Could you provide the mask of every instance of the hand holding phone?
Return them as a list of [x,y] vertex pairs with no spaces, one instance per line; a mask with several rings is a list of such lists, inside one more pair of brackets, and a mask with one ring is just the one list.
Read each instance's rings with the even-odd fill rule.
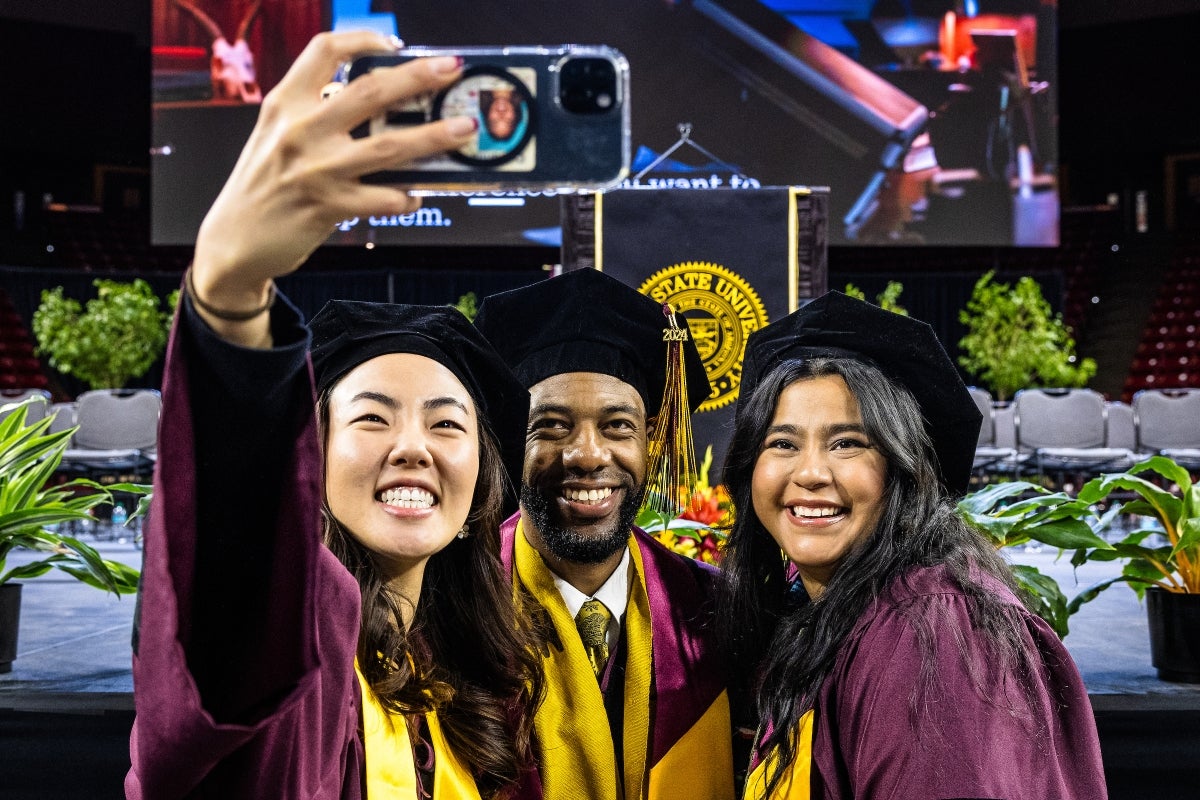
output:
[[[405,162],[458,148],[474,137],[474,127],[454,118],[374,143],[350,140],[347,133],[361,121],[415,96],[435,94],[461,77],[461,65],[453,58],[421,59],[378,75],[372,86],[346,86],[335,99],[322,100],[322,87],[340,66],[362,52],[396,51],[387,40],[371,32],[322,33],[312,40],[277,86],[265,97],[260,114],[234,168],[200,226],[191,273],[196,294],[213,307],[237,312],[262,306],[272,279],[296,269],[327,239],[337,223],[352,216],[405,214],[418,209],[421,200],[396,187],[363,183],[362,175],[379,171],[391,163]],[[254,347],[269,339],[269,315],[263,314],[248,322],[228,323],[209,320],[220,336]]]
[[439,92],[408,100],[376,115],[352,132],[361,138],[442,119],[465,117],[475,119],[478,134],[459,149],[417,160],[364,177],[365,182],[397,185],[417,194],[486,190],[592,190],[616,186],[628,173],[630,161],[629,74],[627,60],[618,52],[606,46],[567,45],[551,47],[463,48],[408,48],[396,55],[372,55],[355,59],[345,71],[349,82],[374,70],[420,57],[453,55],[464,59],[461,78]]

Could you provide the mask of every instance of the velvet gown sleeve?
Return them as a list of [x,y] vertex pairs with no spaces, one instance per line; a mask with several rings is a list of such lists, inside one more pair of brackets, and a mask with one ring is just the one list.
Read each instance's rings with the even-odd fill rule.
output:
[[319,541],[322,476],[305,329],[296,310],[284,299],[271,311],[275,349],[260,352],[225,343],[197,316],[185,293],[168,348],[153,503],[146,525],[143,572],[134,637],[135,720],[126,790],[128,798],[237,797],[339,798],[360,796],[359,696],[352,663],[360,624],[357,584]]
[[[1106,795],[1098,738],[1091,706],[1077,670],[1060,640],[1039,618],[1020,609],[1025,622],[1023,637],[1039,671],[1028,680],[1032,702],[1027,702],[1014,671],[996,669],[972,625],[969,610],[971,600],[953,588],[926,584],[917,592],[894,603],[881,603],[840,656],[835,671],[822,690],[813,753],[816,769],[814,797],[901,800],[992,798],[1007,800],[1102,800]],[[936,655],[929,671],[922,673],[921,639],[933,641]]]

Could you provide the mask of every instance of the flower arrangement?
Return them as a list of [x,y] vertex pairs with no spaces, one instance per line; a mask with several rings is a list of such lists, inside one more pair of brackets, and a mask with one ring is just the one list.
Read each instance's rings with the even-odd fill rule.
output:
[[643,509],[634,524],[655,536],[662,544],[679,554],[714,565],[720,564],[726,539],[735,519],[733,505],[727,489],[722,485],[711,486],[708,475],[712,462],[712,447],[708,446],[696,482],[692,487],[678,486],[680,504],[683,509],[679,515],[673,518],[650,509]]

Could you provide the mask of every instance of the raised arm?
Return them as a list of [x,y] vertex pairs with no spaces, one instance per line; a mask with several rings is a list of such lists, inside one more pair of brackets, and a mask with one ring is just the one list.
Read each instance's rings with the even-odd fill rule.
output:
[[137,717],[131,739],[132,769],[125,784],[129,798],[315,796],[313,786],[329,782],[332,770],[346,769],[347,786],[358,782],[348,751],[356,725],[357,685],[350,667],[357,635],[357,586],[319,542],[322,467],[306,353],[307,334],[297,311],[282,299],[272,305],[274,278],[295,270],[345,217],[409,212],[419,203],[397,189],[361,184],[359,176],[462,143],[454,129],[473,122],[447,120],[361,141],[348,134],[354,126],[405,96],[436,90],[460,74],[456,60],[421,60],[371,74],[323,102],[320,92],[341,63],[360,53],[390,49],[389,42],[370,33],[318,35],[270,96],[230,178],[200,228],[192,270],[168,351],[154,505],[147,528],[134,664]]
[[349,131],[381,110],[407,97],[438,90],[460,76],[461,64],[449,57],[416,60],[397,67],[381,69],[356,80],[326,101],[320,93],[341,64],[360,54],[395,49],[387,40],[372,33],[354,32],[316,36],[275,89],[264,100],[258,121],[231,175],[199,229],[191,278],[199,313],[218,335],[236,344],[258,348],[272,346],[267,313],[244,319],[229,319],[267,306],[273,278],[295,271],[343,219],[355,216],[402,214],[415,210],[421,201],[395,188],[361,183],[360,176],[434,153],[463,145],[475,130],[475,122],[469,117],[457,117],[356,140]]

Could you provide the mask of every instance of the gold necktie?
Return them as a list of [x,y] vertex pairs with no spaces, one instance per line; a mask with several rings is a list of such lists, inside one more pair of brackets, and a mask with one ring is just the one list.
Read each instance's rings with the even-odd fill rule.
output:
[[590,660],[597,679],[601,677],[609,655],[607,639],[607,628],[612,615],[599,600],[589,600],[584,603],[575,619],[582,642]]

